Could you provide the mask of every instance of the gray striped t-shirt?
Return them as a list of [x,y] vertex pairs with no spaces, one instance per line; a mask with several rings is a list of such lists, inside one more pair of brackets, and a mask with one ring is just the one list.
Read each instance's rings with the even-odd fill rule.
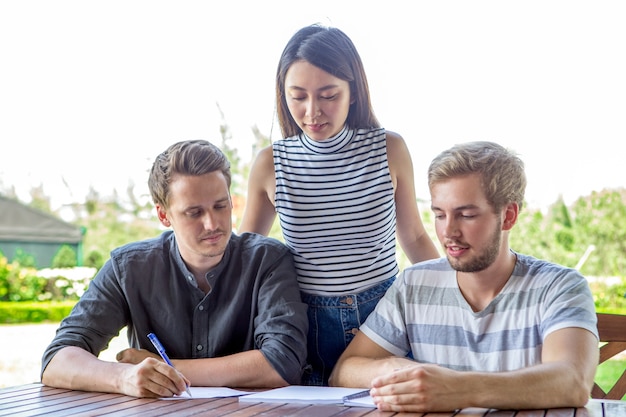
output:
[[361,328],[367,336],[382,347],[396,355],[404,356],[410,351],[417,362],[432,363],[453,369],[496,372],[513,370],[541,363],[542,343],[551,332],[568,327],[584,328],[598,336],[594,302],[587,281],[578,271],[517,253],[517,261],[512,275],[496,298],[482,311],[474,313],[457,286],[456,273],[445,258],[418,263],[402,272]]

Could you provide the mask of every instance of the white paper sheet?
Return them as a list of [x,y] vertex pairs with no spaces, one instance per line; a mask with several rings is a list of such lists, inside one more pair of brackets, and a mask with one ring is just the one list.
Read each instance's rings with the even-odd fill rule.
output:
[[265,402],[288,403],[328,404],[336,404],[341,405],[344,401],[344,397],[358,393],[363,392],[364,388],[349,388],[318,386],[302,386],[292,385],[284,387],[245,395],[239,397],[239,402]]
[[[191,386],[193,387],[189,387],[192,396],[191,398],[214,398],[231,397],[245,395],[250,394],[253,392],[237,390],[225,387],[195,387]],[[163,400],[176,400],[189,399],[190,397],[185,393],[179,396],[160,398]]]

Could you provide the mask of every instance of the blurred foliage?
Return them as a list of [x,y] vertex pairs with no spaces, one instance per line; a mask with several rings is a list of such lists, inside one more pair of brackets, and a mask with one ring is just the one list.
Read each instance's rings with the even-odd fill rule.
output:
[[53,268],[71,268],[77,266],[77,255],[75,251],[68,245],[62,245],[53,258],[51,266]]
[[[626,360],[618,359],[610,359],[598,365],[595,381],[605,392],[608,392],[611,387],[613,387],[626,368]],[[626,395],[624,395],[621,400],[626,400]]]
[[579,269],[585,276],[602,277],[624,277],[626,268],[626,189],[596,191],[588,196],[581,197],[568,208],[560,198],[545,213],[539,210],[523,210],[520,214],[518,222],[510,234],[511,248],[519,252],[528,254],[570,267]]
[[89,252],[89,253],[85,258],[83,262],[84,266],[96,268],[98,271],[103,265],[105,260],[103,255],[101,251],[93,250]]
[[0,253],[0,301],[24,302],[29,301],[62,301],[66,300],[75,301],[83,294],[97,270],[86,268],[66,268],[38,270],[30,266],[23,266],[15,259],[9,263],[6,257]]
[[52,322],[59,322],[69,314],[76,301],[69,301],[67,302],[22,302],[18,303],[12,302],[0,302],[0,323],[6,324],[27,323],[35,323],[47,321]]
[[[4,255],[0,255],[0,301],[27,301],[36,299],[38,295],[43,293],[46,285],[46,279],[37,276],[36,269],[28,265],[22,266],[16,258],[10,264]],[[22,259],[28,259],[27,256]]]
[[36,261],[34,256],[28,253],[26,253],[19,247],[14,254],[13,261],[23,267],[29,267],[36,268]]
[[625,278],[611,280],[616,282],[613,282],[599,279],[590,282],[590,287],[592,291],[597,311],[606,313],[621,314],[626,314],[626,280]]

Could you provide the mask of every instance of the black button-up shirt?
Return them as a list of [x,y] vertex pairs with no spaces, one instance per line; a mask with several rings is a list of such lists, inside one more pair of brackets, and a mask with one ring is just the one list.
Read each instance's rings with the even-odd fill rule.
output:
[[200,290],[192,273],[188,270],[179,253],[174,233],[168,230],[159,237],[122,246],[111,252],[111,257],[97,274],[69,316],[63,320],[54,339],[43,355],[42,372],[57,351],[66,346],[77,346],[97,355],[108,346],[109,341],[127,325],[130,347],[156,352],[146,335],[151,332],[156,333],[171,359],[185,359],[218,357],[258,348],[280,375],[290,384],[299,384],[306,357],[306,338],[308,327],[305,304],[301,300],[292,257],[287,247],[276,240],[252,233],[232,234],[221,262],[206,275],[211,291],[206,295]]

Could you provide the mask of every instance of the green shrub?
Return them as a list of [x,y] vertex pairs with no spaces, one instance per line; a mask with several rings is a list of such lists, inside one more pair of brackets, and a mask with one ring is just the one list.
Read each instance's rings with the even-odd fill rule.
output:
[[102,267],[105,261],[105,259],[101,252],[100,252],[96,250],[92,250],[88,255],[84,261],[84,266],[96,268],[98,270]]
[[22,249],[18,248],[15,252],[12,262],[18,264],[22,267],[36,268],[36,262],[34,256],[23,251]]
[[66,302],[0,302],[0,324],[32,323],[47,322],[59,322],[68,315],[75,304],[75,301],[68,301]]
[[620,279],[606,280],[591,280],[590,285],[593,295],[596,309],[598,312],[618,314],[626,314],[626,280],[623,278]]
[[8,262],[6,257],[0,252],[0,300],[8,300],[8,295],[10,291],[9,280],[9,275],[11,271],[12,266]]
[[51,268],[71,268],[77,266],[77,255],[75,251],[68,245],[62,245],[57,252],[54,257],[52,261]]
[[37,270],[31,267],[24,267],[16,261],[9,263],[6,257],[0,257],[0,301],[34,301],[39,299],[39,295],[43,293],[47,283],[47,279],[37,276]]

